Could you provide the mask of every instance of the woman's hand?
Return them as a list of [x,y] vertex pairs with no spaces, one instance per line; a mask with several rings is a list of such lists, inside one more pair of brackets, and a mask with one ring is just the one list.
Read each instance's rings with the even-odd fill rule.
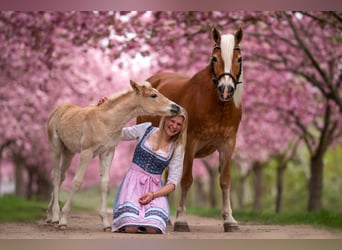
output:
[[145,205],[151,202],[154,198],[154,194],[153,192],[149,192],[147,193],[146,193],[142,196],[139,198],[139,202],[141,205]]
[[96,105],[97,106],[99,106],[108,100],[108,97],[102,97],[98,102]]

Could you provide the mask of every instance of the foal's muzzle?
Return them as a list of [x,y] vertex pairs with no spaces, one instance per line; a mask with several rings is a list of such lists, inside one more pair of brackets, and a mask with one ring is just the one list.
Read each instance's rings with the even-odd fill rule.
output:
[[180,110],[180,107],[176,104],[171,104],[171,112],[174,116],[175,115],[179,114]]

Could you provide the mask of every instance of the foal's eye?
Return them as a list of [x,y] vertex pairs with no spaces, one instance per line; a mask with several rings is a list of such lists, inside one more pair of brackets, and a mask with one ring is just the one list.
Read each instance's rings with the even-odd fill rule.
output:
[[242,63],[242,57],[239,57],[238,59],[238,63]]
[[153,93],[153,95],[152,93],[150,97],[154,99],[155,98],[157,97],[157,94]]

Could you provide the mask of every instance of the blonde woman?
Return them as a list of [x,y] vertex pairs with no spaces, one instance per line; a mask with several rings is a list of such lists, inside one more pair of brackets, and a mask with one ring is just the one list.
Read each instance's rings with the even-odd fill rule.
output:
[[[182,173],[187,127],[187,116],[186,112],[183,108],[181,114],[174,116],[161,118],[159,127],[155,127],[149,122],[143,123],[129,127],[124,128],[122,132],[122,140],[139,140],[134,152],[132,164],[126,174],[119,188],[114,202],[112,232],[145,233],[165,233],[170,214],[167,195],[174,191],[179,182]],[[165,185],[162,183],[161,174],[166,167],[169,167],[167,180]]]

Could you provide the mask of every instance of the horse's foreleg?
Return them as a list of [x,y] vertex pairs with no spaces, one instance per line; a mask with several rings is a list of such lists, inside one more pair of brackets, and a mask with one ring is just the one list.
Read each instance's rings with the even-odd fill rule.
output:
[[176,219],[174,225],[174,231],[183,232],[190,232],[190,229],[185,217],[186,207],[186,200],[188,192],[192,184],[193,180],[192,174],[192,170],[193,156],[188,156],[190,155],[185,154],[183,169],[183,172],[181,182],[181,196],[177,210]]
[[107,152],[100,155],[100,166],[99,171],[100,169],[101,187],[101,207],[99,213],[100,216],[103,224],[104,230],[105,231],[111,231],[111,223],[109,222],[107,210],[107,199],[109,183],[109,177],[112,160],[114,155],[114,151],[110,151],[112,152]]
[[71,189],[71,191],[69,195],[67,200],[64,205],[61,212],[61,219],[59,224],[59,228],[61,229],[65,229],[67,225],[67,216],[70,210],[71,205],[74,195],[79,189],[82,183],[84,176],[85,173],[90,162],[92,158],[93,154],[92,150],[85,150],[80,153],[80,157],[78,165],[76,171],[76,173],[72,182]]
[[224,230],[226,232],[231,232],[239,230],[238,224],[236,220],[234,218],[232,214],[231,202],[230,191],[231,176],[230,175],[230,160],[231,154],[229,153],[227,159],[227,154],[224,155],[220,153],[220,167],[219,165],[220,173],[220,185],[222,192],[222,214]]

